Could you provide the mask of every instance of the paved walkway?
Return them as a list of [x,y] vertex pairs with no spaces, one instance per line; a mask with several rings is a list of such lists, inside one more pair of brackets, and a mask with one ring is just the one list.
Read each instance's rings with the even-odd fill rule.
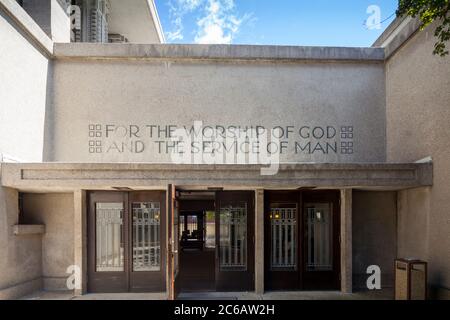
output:
[[[322,291],[304,292],[268,292],[262,295],[257,295],[251,292],[229,293],[214,292],[200,293],[182,293],[179,297],[180,300],[389,300],[393,299],[393,291],[388,289],[379,291],[370,291],[358,292],[350,294],[343,294],[339,292],[326,292]],[[50,292],[42,291],[21,298],[24,300],[166,300],[166,293],[134,293],[112,294],[89,294],[81,296],[75,296],[69,292]]]

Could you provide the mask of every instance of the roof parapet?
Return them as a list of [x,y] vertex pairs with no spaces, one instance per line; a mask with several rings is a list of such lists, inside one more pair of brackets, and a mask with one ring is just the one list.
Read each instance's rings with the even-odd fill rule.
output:
[[403,16],[395,19],[386,29],[382,34],[374,43],[371,47],[377,47],[385,49],[385,54],[386,60],[388,59],[414,35],[419,30],[421,23],[418,17],[414,18],[407,16]]
[[322,61],[383,62],[385,57],[384,49],[380,48],[324,47],[282,46],[231,45],[205,45],[183,44],[122,44],[118,45],[110,44],[101,44],[77,43],[75,44],[55,44],[55,57],[60,59],[64,58],[101,59],[166,59],[170,60],[177,59],[200,60],[250,60],[287,62],[304,61]]

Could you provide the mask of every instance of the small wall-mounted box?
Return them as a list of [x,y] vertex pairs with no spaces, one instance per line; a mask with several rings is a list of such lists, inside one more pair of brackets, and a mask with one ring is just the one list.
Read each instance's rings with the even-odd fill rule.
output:
[[13,227],[13,231],[14,235],[18,236],[27,235],[41,235],[45,233],[45,225],[14,225]]

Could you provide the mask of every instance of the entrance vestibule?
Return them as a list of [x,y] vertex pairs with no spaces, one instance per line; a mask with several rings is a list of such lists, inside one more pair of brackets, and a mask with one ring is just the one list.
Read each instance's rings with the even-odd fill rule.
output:
[[178,197],[180,250],[179,257],[180,268],[179,273],[179,288],[181,292],[204,291],[242,291],[253,290],[254,258],[253,242],[254,192],[248,191],[219,191],[215,192],[180,192]]
[[180,217],[179,221],[180,239],[180,289],[182,292],[203,291],[215,291],[215,251],[216,247],[215,230],[215,192],[209,192],[196,193],[188,192],[181,192],[179,199],[179,203]]
[[[255,284],[255,191],[183,191],[171,186],[173,192],[159,191],[113,192],[99,191],[89,192],[88,229],[88,292],[160,292],[166,290],[166,278],[175,297],[180,292],[219,291],[254,291]],[[340,195],[339,191],[317,190],[266,191],[264,193],[264,253],[258,263],[264,263],[264,286],[266,290],[338,290],[340,286]]]

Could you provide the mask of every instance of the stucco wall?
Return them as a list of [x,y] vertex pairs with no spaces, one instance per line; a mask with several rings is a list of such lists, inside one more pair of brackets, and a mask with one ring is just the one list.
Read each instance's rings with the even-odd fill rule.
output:
[[[324,62],[286,63],[222,61],[95,60],[80,59],[76,60],[57,59],[55,63],[54,109],[53,118],[54,137],[53,148],[46,156],[52,161],[109,162],[171,162],[164,146],[160,154],[158,140],[167,141],[166,136],[149,138],[149,125],[188,127],[201,120],[205,126],[263,126],[269,130],[277,126],[292,126],[293,133],[280,139],[290,142],[281,157],[281,162],[383,162],[385,158],[385,100],[384,69],[381,63]],[[326,128],[331,125],[336,130],[334,139],[301,139],[298,131],[302,126]],[[298,150],[295,154],[295,141],[304,145],[309,140],[314,147],[318,143],[336,142],[337,152],[324,152],[320,150],[311,153]],[[350,140],[353,144],[352,153],[341,153],[341,127],[353,127],[354,132]],[[141,153],[129,151],[137,140],[145,143],[145,150]],[[120,127],[130,128],[130,124],[139,132],[138,136],[127,136]],[[126,146],[124,153],[110,147],[115,143],[121,148],[124,142]],[[95,147],[90,151],[90,141],[100,143],[99,153]],[[107,138],[106,126],[111,126],[112,130]]]
[[417,258],[420,259],[428,260],[429,238],[430,198],[431,188],[417,188],[415,189],[403,190],[398,193],[398,253],[399,257]]
[[18,223],[18,191],[6,188],[0,188],[0,289],[0,299],[13,299],[29,293],[33,291],[41,288],[42,283],[41,279],[42,271],[42,244],[40,235],[28,235],[17,236],[13,234],[13,226]]
[[68,276],[66,273],[67,268],[74,264],[74,207],[73,194],[24,194],[23,199],[23,210],[27,220],[27,223],[42,224],[46,226],[46,231],[42,238],[42,268],[44,288],[48,290],[62,290],[66,289],[66,280]]
[[[431,156],[434,164],[434,184],[427,196],[419,192],[420,197],[429,197],[423,201],[430,204],[429,212],[417,212],[413,210],[406,212],[402,217],[402,222],[412,230],[421,228],[422,232],[417,232],[414,236],[399,232],[400,237],[399,242],[405,254],[418,256],[428,256],[430,283],[450,288],[450,204],[449,200],[450,190],[450,89],[450,56],[443,58],[432,55],[435,39],[433,35],[434,25],[413,37],[394,55],[386,62],[387,123],[387,160],[397,162],[401,161],[408,162],[414,161]],[[410,191],[409,196],[409,207],[413,208],[417,191]],[[426,225],[421,225],[424,221],[428,221]],[[426,242],[428,248],[423,248]],[[414,243],[421,243],[417,247]],[[421,219],[416,219],[419,214]]]
[[397,254],[397,210],[396,206],[397,198],[397,192],[353,191],[353,212],[352,216],[353,242],[353,265],[354,287],[359,288],[366,288],[366,282],[369,275],[366,272],[368,267],[372,265],[380,266],[382,275],[381,282],[381,288],[392,287],[394,282],[393,267]]
[[50,71],[48,58],[31,43],[29,39],[16,29],[15,24],[0,8],[0,37],[1,41],[0,50],[0,150],[0,159],[36,162],[42,161],[44,133],[44,121],[46,112],[48,77]]

